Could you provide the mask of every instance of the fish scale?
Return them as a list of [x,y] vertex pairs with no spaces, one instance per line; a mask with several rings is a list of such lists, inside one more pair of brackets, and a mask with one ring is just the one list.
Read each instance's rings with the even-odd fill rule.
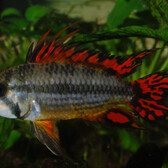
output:
[[[16,92],[20,92],[20,96],[22,95],[21,91],[27,92],[27,96],[33,98],[40,106],[41,110],[41,114],[38,119],[43,119],[43,117],[49,119],[55,118],[58,119],[66,119],[67,114],[70,114],[69,118],[78,118],[86,116],[91,112],[98,113],[102,112],[106,109],[110,108],[115,104],[122,103],[126,103],[131,100],[132,96],[132,91],[130,87],[124,82],[122,82],[116,78],[105,73],[101,71],[88,68],[80,66],[73,66],[68,64],[58,63],[53,63],[41,64],[29,64],[21,65],[12,70],[13,78],[19,79],[16,81],[8,82],[11,90],[17,83],[17,87],[14,88]],[[45,112],[48,111],[48,113]]]

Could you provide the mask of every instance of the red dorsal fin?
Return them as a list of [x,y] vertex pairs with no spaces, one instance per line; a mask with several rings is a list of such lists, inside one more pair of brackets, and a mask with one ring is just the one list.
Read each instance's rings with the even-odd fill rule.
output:
[[137,55],[132,55],[128,57],[105,57],[104,55],[97,52],[93,52],[86,50],[80,50],[76,47],[65,44],[64,43],[67,39],[80,30],[76,30],[68,34],[64,37],[61,39],[57,40],[58,37],[67,29],[73,25],[72,23],[71,25],[63,29],[48,42],[45,42],[47,36],[51,30],[51,29],[41,38],[33,50],[33,46],[32,44],[30,48],[27,55],[27,59],[26,59],[28,63],[39,63],[44,64],[42,63],[57,62],[62,62],[71,64],[74,63],[79,65],[83,65],[102,70],[106,71],[111,74],[121,77],[125,77],[134,72],[137,66],[141,64],[142,60],[146,55],[150,54],[154,51],[157,49],[155,49],[147,50],[142,52]]
[[[41,63],[45,61],[42,61],[42,56],[43,58],[44,52],[47,48],[48,50],[49,51],[53,51],[51,50],[55,49],[56,45],[58,45],[58,44],[63,46],[62,44],[70,37],[74,34],[80,30],[76,30],[68,34],[64,37],[55,43],[55,42],[62,33],[73,25],[77,23],[78,23],[78,21],[74,23],[73,23],[70,25],[66,27],[59,32],[48,42],[45,43],[47,44],[44,44],[46,39],[52,28],[52,27],[48,30],[38,42],[35,47],[33,51],[33,42],[29,49],[28,54],[27,52],[26,62],[29,63]],[[50,55],[50,52],[45,52],[47,53],[45,54],[51,57],[54,55]],[[47,63],[47,60],[46,61]]]
[[122,78],[127,76],[135,71],[137,66],[141,65],[142,61],[142,59],[146,56],[150,54],[154,51],[156,51],[156,49],[152,49],[150,50],[146,50],[142,52],[138,53],[140,54],[135,54],[130,56],[124,57],[118,57],[114,58],[114,57],[110,59],[106,59],[100,63],[102,65],[107,68],[112,69],[113,69],[113,70],[116,74],[118,76],[122,77]]

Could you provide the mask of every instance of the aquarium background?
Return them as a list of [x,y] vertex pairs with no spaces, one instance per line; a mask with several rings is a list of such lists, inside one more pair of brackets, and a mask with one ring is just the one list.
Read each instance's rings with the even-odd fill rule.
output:
[[[156,48],[161,48],[153,54],[147,57],[134,74],[125,79],[131,81],[157,71],[168,71],[168,50],[167,46],[168,40],[168,5],[166,0],[80,0],[82,1],[74,0],[0,0],[0,72],[10,67],[25,63],[25,60],[28,49],[32,42],[37,42],[43,34],[53,26],[50,36],[51,37],[65,27],[77,21],[79,22],[67,30],[62,36],[76,29],[81,29],[70,41],[70,43],[82,49],[87,48],[91,50],[95,50],[108,56],[115,55],[124,56],[139,52],[147,49]],[[57,123],[59,130],[61,143],[66,152],[68,158],[63,158],[59,156],[55,156],[31,134],[29,127],[29,122],[0,118],[0,167],[7,168],[53,168],[57,167],[64,168],[138,168],[164,168],[168,167],[168,122],[165,121],[148,123],[140,119],[142,124],[145,126],[145,130],[104,125],[87,121],[78,120],[66,121],[58,121]]]

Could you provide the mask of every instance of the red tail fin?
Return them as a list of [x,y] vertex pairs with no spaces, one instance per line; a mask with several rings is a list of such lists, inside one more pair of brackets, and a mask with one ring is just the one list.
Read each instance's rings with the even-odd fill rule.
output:
[[140,79],[136,80],[130,83],[133,85],[133,88],[135,96],[132,101],[131,103],[131,107],[135,109],[142,117],[149,120],[162,119],[168,119],[168,73],[164,72],[156,73],[154,73],[150,75]]

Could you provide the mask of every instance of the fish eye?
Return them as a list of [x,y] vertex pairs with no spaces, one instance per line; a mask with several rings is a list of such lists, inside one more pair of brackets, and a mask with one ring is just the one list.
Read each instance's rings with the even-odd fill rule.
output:
[[6,95],[7,90],[7,86],[5,84],[1,83],[0,84],[0,97],[2,97]]

